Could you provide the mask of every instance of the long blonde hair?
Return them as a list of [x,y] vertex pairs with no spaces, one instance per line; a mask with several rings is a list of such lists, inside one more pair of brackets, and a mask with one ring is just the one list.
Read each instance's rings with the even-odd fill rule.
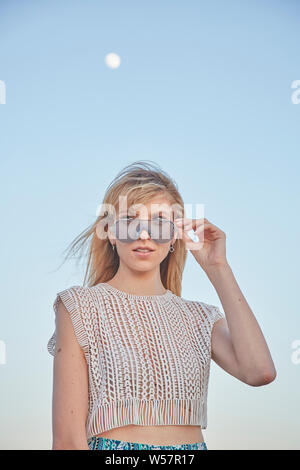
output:
[[[177,217],[184,217],[184,204],[176,183],[171,177],[156,164],[150,160],[139,160],[125,167],[120,171],[107,188],[101,205],[104,209],[92,224],[74,239],[67,249],[69,253],[74,253],[88,245],[88,257],[83,285],[93,286],[101,282],[108,282],[116,273],[119,266],[119,256],[113,248],[107,236],[105,239],[97,237],[96,227],[102,219],[110,215],[105,206],[110,204],[117,212],[119,205],[119,196],[126,196],[128,207],[133,204],[149,202],[152,198],[161,195],[166,197]],[[174,252],[169,252],[167,256],[160,264],[160,272],[163,285],[177,296],[181,295],[182,276],[187,256],[187,250],[182,239],[177,238],[174,247]]]

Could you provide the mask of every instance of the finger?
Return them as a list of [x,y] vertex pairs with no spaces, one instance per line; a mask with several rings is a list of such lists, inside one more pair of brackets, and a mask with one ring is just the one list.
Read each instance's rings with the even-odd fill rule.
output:
[[201,222],[199,223],[193,224],[191,223],[186,225],[184,228],[185,231],[189,230],[193,230],[195,233],[199,233],[204,231],[205,230],[212,228],[212,227],[210,224]]
[[179,219],[175,221],[175,224],[180,227],[183,227],[192,226],[199,223],[198,220],[199,219],[184,218],[186,219]]
[[205,223],[210,224],[210,222],[205,218],[194,219],[192,218],[177,218],[179,219],[175,219],[175,224],[179,226],[186,225],[190,225],[197,226]]
[[[204,231],[210,228],[210,224],[202,222],[197,222],[196,225],[193,225],[192,222],[187,222],[181,227],[177,227],[180,235],[182,238],[184,233],[191,232],[198,237],[199,240],[202,241],[204,237]],[[191,238],[188,239],[191,240]]]
[[203,248],[204,244],[203,240],[200,240],[196,242],[191,239],[188,235],[184,233],[183,236],[183,240],[185,243],[186,248],[194,251],[199,250],[202,248]]

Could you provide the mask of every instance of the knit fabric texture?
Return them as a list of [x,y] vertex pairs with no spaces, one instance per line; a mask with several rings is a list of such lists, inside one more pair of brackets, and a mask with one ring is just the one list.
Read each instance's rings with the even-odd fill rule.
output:
[[[57,293],[53,306],[56,315],[59,301],[63,302],[70,316],[76,338],[83,352],[88,366],[89,382],[89,400],[86,424],[86,435],[87,439],[111,429],[132,424],[137,425],[200,425],[203,430],[207,428],[207,397],[211,357],[211,334],[214,323],[225,316],[218,307],[200,301],[184,299],[167,290],[164,294],[143,296],[126,293],[106,283],[100,283],[90,288],[76,285]],[[48,352],[55,357],[56,351],[56,328],[47,344]]]

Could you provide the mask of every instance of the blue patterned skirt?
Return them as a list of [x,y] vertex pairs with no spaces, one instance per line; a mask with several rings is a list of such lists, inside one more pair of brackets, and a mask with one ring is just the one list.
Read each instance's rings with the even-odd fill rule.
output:
[[118,440],[114,439],[94,436],[88,440],[88,445],[90,450],[140,450],[161,449],[170,450],[174,449],[185,450],[208,450],[205,442],[199,442],[193,443],[173,445],[155,445],[142,443],[138,443]]

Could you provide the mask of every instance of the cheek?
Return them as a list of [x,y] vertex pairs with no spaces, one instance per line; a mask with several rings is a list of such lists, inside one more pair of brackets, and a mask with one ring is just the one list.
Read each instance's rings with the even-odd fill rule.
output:
[[161,244],[163,245],[158,245],[156,255],[157,253],[157,256],[163,259],[168,255],[169,249],[169,244]]
[[131,248],[130,244],[122,243],[118,243],[118,252],[120,256],[124,256],[124,257],[129,255],[132,254],[132,246]]

